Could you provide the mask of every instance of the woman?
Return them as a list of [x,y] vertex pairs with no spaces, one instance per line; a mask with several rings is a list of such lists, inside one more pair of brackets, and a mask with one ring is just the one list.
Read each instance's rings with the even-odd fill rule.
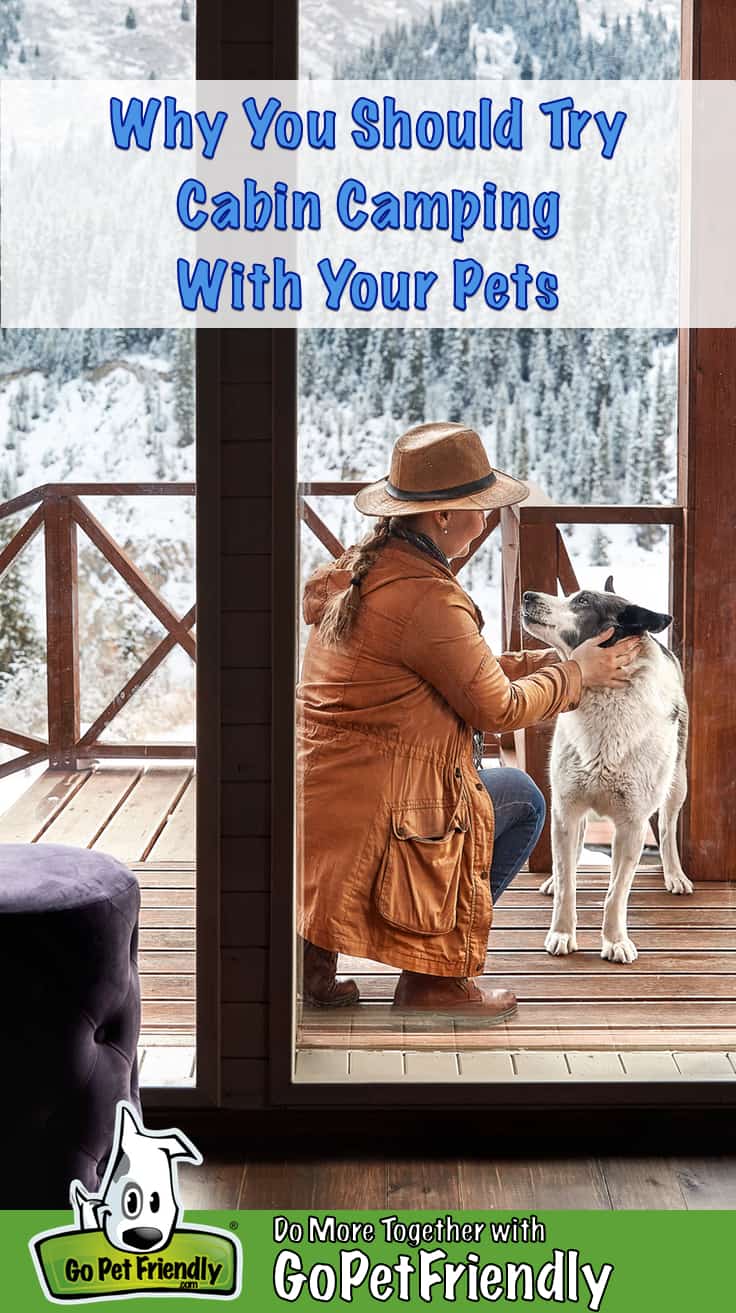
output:
[[483,530],[487,510],[521,501],[528,493],[526,486],[491,467],[478,434],[461,424],[433,423],[410,428],[394,445],[390,476],[359,491],[354,503],[362,513],[379,518],[376,530],[334,564],[320,567],[305,585],[304,616],[311,629],[297,692],[297,845],[299,872],[299,931],[304,940],[303,998],[314,1005],[341,1006],[358,1001],[356,983],[336,980],[337,952],[383,962],[402,969],[393,1004],[407,1010],[473,1014],[488,1024],[503,1020],[517,1010],[513,993],[479,986],[473,979],[484,967],[493,903],[526,860],[541,831],[545,813],[544,798],[528,776],[514,769],[478,770],[473,731],[510,732],[576,708],[584,686],[611,687],[626,681],[625,669],[638,639],[601,649],[612,629],[575,649],[575,659],[562,661],[553,650],[494,656],[481,635],[482,617],[449,568]]

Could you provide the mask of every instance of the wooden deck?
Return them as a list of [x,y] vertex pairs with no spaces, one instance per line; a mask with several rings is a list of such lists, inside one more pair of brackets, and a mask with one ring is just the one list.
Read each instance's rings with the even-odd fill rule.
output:
[[357,978],[363,1002],[353,1009],[332,1013],[308,1008],[300,1017],[298,1049],[403,1051],[500,1052],[511,1055],[531,1051],[548,1053],[609,1052],[725,1053],[736,1050],[736,884],[701,884],[691,897],[673,897],[664,891],[661,872],[646,866],[637,875],[630,905],[630,927],[640,955],[630,967],[603,962],[599,955],[599,936],[607,870],[579,872],[579,952],[566,958],[552,958],[542,950],[552,902],[538,892],[541,876],[521,873],[496,906],[486,969],[489,982],[514,989],[520,1009],[511,1022],[485,1030],[470,1023],[432,1022],[395,1014],[389,1006],[398,974],[391,968],[357,959],[340,958],[340,971]]
[[187,1064],[179,1053],[153,1059],[152,1049],[191,1049],[195,1041],[195,772],[192,764],[108,765],[104,763],[75,772],[46,769],[0,818],[0,842],[61,843],[86,847],[114,855],[135,871],[141,886],[141,907],[139,960],[142,1000],[142,1038],[150,1077],[164,1062],[169,1073]]

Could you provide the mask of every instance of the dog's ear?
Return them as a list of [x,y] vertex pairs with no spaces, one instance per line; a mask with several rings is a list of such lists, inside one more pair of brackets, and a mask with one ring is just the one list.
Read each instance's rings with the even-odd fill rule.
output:
[[615,593],[613,581],[613,576],[609,575],[606,580],[604,586],[604,591],[608,593]]
[[667,614],[654,612],[648,609],[634,605],[627,605],[617,618],[617,626],[623,631],[622,636],[626,636],[648,632],[658,633],[666,629],[672,622],[673,617]]

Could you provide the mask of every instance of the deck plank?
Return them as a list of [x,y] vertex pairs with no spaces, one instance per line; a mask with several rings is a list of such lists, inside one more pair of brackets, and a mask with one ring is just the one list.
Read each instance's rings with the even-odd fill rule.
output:
[[[673,895],[667,892],[662,884],[660,888],[640,887],[635,880],[629,900],[629,908],[650,909],[667,909],[673,904],[684,906],[695,903],[700,907],[731,909],[736,907],[736,886],[723,882],[715,882],[698,885],[696,895]],[[537,908],[541,905],[551,908],[552,898],[527,889],[516,890],[512,888],[504,892],[495,909],[497,914],[502,914],[508,909]],[[577,892],[577,907],[602,908],[605,894],[605,885],[598,888],[579,888]]]
[[[710,1000],[736,1000],[736,976],[726,974],[632,973],[624,966],[621,970],[588,975],[555,971],[531,975],[493,972],[493,987],[512,989],[519,1001],[551,1002],[577,1000],[585,1002],[591,999],[631,1001],[695,999]],[[391,1001],[399,975],[357,976],[362,1001]]]
[[194,1001],[149,999],[143,1002],[142,1009],[141,1032],[164,1030],[183,1030],[194,1031],[196,1019],[196,1009]]
[[314,1030],[302,1025],[298,1032],[299,1049],[407,1049],[466,1052],[477,1051],[545,1051],[599,1050],[626,1053],[642,1051],[652,1052],[671,1051],[673,1044],[679,1053],[690,1051],[722,1051],[735,1042],[736,1029],[699,1027],[680,1030],[675,1028],[661,1029],[632,1028],[579,1030],[567,1028],[546,1029],[517,1027],[513,1032],[504,1026],[464,1033],[459,1039],[454,1033],[417,1030],[413,1033],[385,1030],[345,1033]]
[[196,850],[195,837],[196,809],[196,776],[192,775],[186,788],[174,810],[167,818],[165,826],[149,852],[150,861],[191,861]]
[[[653,907],[639,906],[633,900],[629,907],[628,924],[630,929],[645,928],[687,928],[692,929],[703,927],[736,929],[736,906],[714,906],[702,905],[691,897],[678,897],[672,896],[666,905]],[[495,908],[492,934],[498,929],[541,928],[548,929],[551,917],[551,903],[546,904],[540,899],[542,905],[538,907],[512,907],[504,904]],[[602,916],[602,904],[598,907],[580,906],[578,910],[578,926],[584,929],[600,929]]]
[[[671,950],[687,952],[692,951],[736,951],[736,928],[693,927],[678,927],[675,933],[669,928],[653,928],[648,925],[636,929],[636,941],[640,954]],[[496,954],[501,951],[541,951],[547,926],[507,928],[494,924],[489,940],[490,950],[486,960],[486,969],[492,972]],[[578,929],[577,939],[580,950],[600,951],[600,928]]]
[[155,927],[141,929],[139,933],[139,949],[152,951],[165,950],[189,951],[194,952],[196,947],[196,937],[194,929],[166,929]]
[[192,951],[179,951],[175,950],[157,951],[139,951],[138,959],[139,971],[141,975],[162,973],[167,974],[193,974],[195,969],[196,954]]
[[194,890],[189,888],[185,889],[167,888],[162,889],[149,887],[141,885],[141,907],[148,908],[173,909],[173,908],[194,909],[196,900]]
[[166,816],[176,805],[191,776],[190,767],[148,766],[141,774],[135,786],[103,830],[94,845],[95,849],[112,855],[128,863],[144,860],[164,825]]
[[[597,1001],[581,1000],[521,1001],[518,1012],[512,1020],[497,1028],[512,1031],[515,1027],[533,1029],[564,1030],[643,1028],[648,1029],[670,1026],[680,1029],[704,1027],[736,1030],[736,998],[723,1000],[621,1000],[617,999]],[[352,1008],[344,1008],[332,1014],[326,1009],[304,1010],[303,1018],[326,1032],[333,1028],[340,1033],[350,1021],[354,1037],[357,1029],[395,1027],[400,1023],[413,1030],[426,1029],[430,1023],[425,1016],[392,1009],[387,1003],[370,1001]],[[472,1019],[466,1021],[454,1018],[458,1033],[464,1034],[466,1029],[476,1029],[479,1023]]]
[[[590,975],[611,975],[612,964],[600,958],[597,944],[593,949],[581,949],[565,957],[550,956],[540,947],[536,950],[511,950],[487,953],[485,973],[496,977],[508,974],[553,976]],[[703,950],[681,953],[662,950],[651,951],[647,945],[636,961],[625,968],[626,975],[659,974],[713,974],[736,975],[736,941],[733,949],[719,952],[715,961],[712,951]],[[367,977],[390,976],[395,979],[398,974],[397,969],[385,964],[340,955],[338,965],[339,975],[355,977],[359,984]]]
[[36,778],[0,818],[0,843],[24,843],[45,840],[45,829],[70,801],[86,781],[91,772],[87,770],[76,772],[48,769]]
[[140,925],[143,930],[149,930],[160,928],[168,930],[183,929],[194,929],[195,923],[195,907],[185,908],[175,908],[171,909],[142,907],[140,915]]
[[98,836],[108,823],[139,778],[140,772],[139,768],[110,766],[98,768],[90,772],[82,787],[77,790],[43,833],[43,842],[55,842],[86,847],[91,847]]
[[168,974],[159,973],[141,975],[140,979],[141,999],[189,1000],[195,998],[195,976],[191,974]]

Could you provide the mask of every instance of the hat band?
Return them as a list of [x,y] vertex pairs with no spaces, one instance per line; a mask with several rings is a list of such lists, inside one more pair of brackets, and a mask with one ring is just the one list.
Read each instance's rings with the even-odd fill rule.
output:
[[399,488],[394,485],[387,479],[385,487],[387,492],[396,499],[406,501],[426,501],[465,496],[482,491],[491,486],[497,480],[495,475],[492,471],[478,480],[448,488],[414,492]]

